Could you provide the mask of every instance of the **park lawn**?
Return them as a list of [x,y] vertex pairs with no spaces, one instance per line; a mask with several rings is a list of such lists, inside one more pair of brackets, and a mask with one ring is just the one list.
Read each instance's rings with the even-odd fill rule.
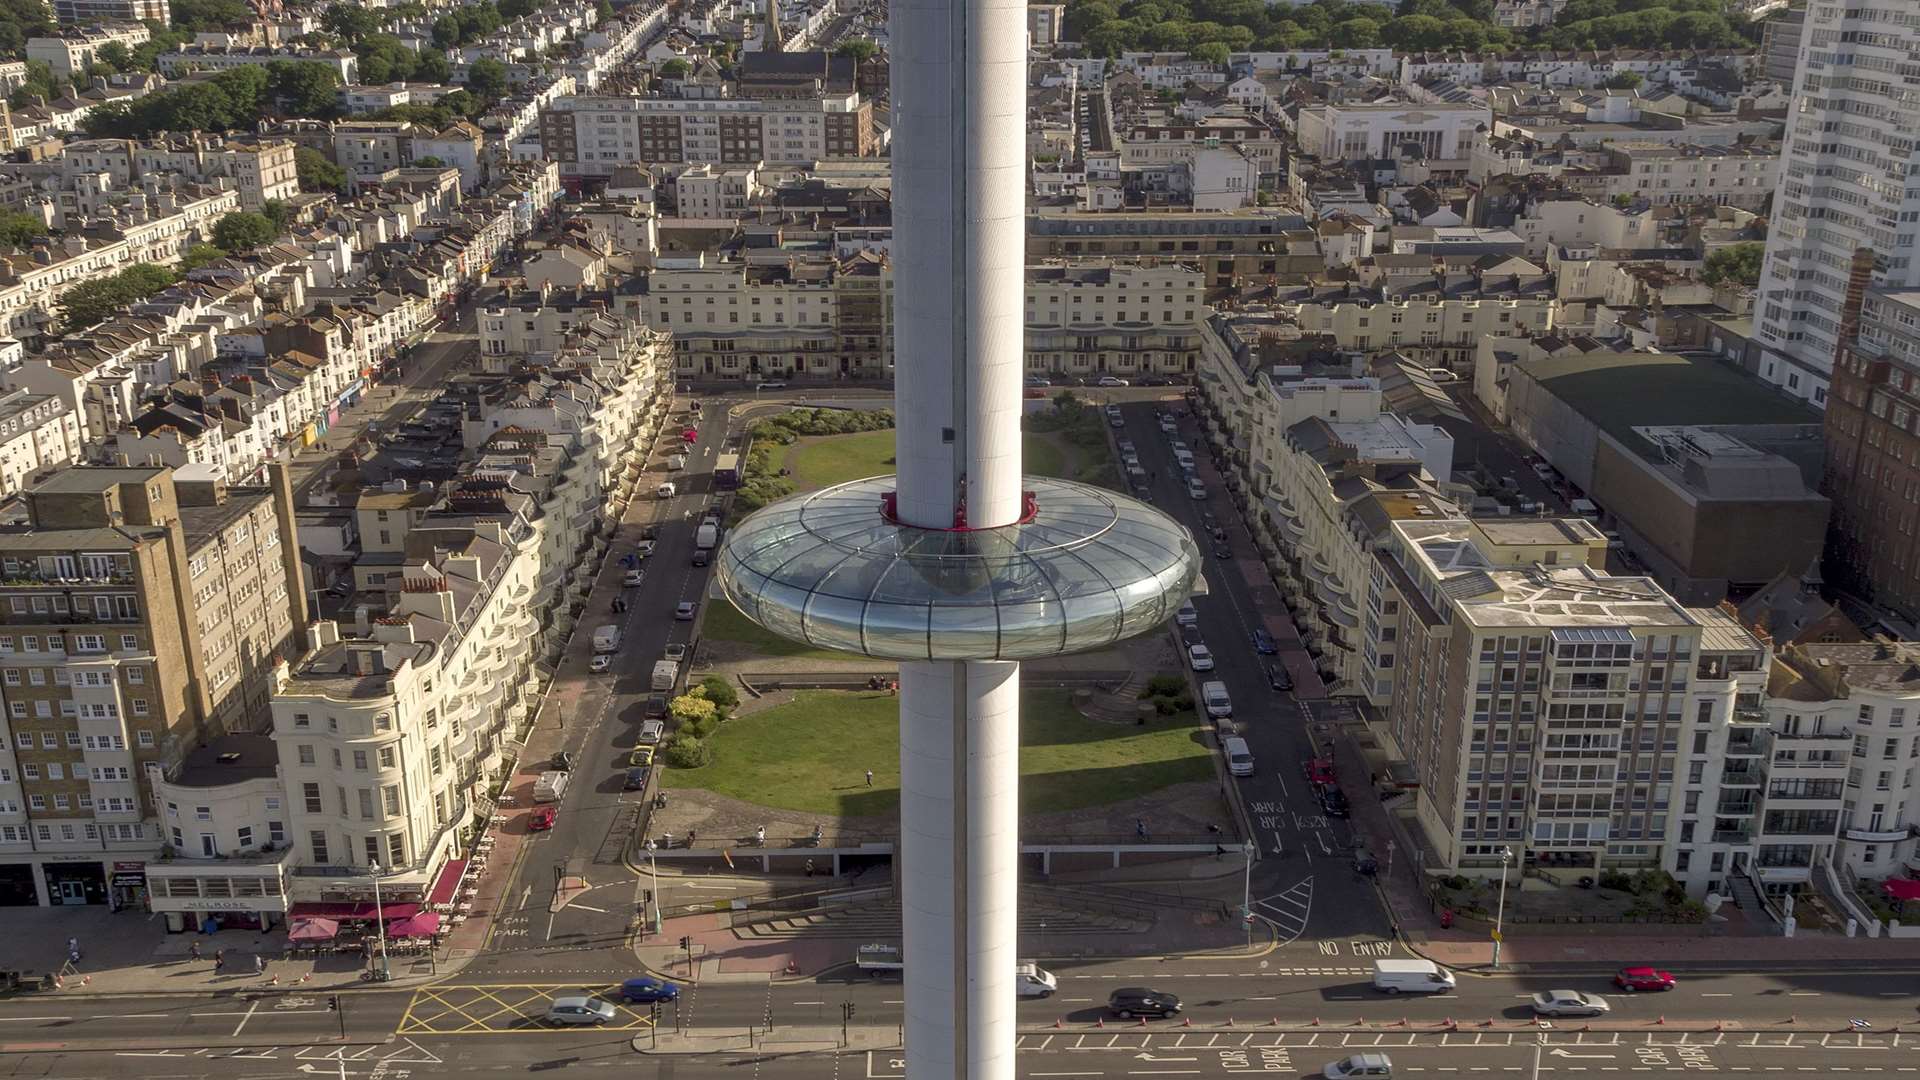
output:
[[749,620],[729,601],[722,598],[708,602],[701,627],[702,638],[709,641],[730,643],[744,646],[760,656],[786,659],[797,658],[842,661],[858,658],[853,654],[817,649],[774,634]]
[[[867,477],[894,473],[895,434],[891,429],[842,435],[805,438],[795,443],[786,456],[785,467],[791,470],[797,487],[802,490],[812,490]],[[1067,460],[1059,440],[1047,435],[1029,433],[1022,436],[1026,473],[1054,477],[1068,477]]]
[[[669,770],[663,777],[666,786],[697,788],[771,808],[853,817],[890,816],[898,813],[898,698],[888,693],[803,691],[790,703],[726,722],[713,737],[713,763],[695,770]],[[1053,812],[1107,804],[1179,783],[1211,780],[1215,772],[1191,712],[1142,726],[1095,723],[1078,715],[1064,691],[1036,690],[1023,693],[1021,768],[1023,813]],[[868,768],[876,775],[871,790],[864,781]]]

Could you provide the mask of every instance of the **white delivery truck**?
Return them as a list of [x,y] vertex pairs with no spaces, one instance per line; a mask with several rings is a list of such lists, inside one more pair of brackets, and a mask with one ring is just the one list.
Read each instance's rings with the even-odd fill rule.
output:
[[1016,968],[1016,991],[1018,996],[1023,998],[1032,997],[1044,998],[1052,996],[1057,990],[1057,979],[1053,974],[1030,961],[1020,961]]
[[651,689],[655,691],[671,691],[677,682],[679,673],[679,664],[675,660],[658,660],[654,665],[651,678]]
[[1452,973],[1432,961],[1421,959],[1378,959],[1373,962],[1372,986],[1391,995],[1404,992],[1421,993],[1445,993],[1455,989],[1455,978]]
[[[898,976],[904,971],[904,953],[898,945],[871,944],[858,947],[856,955],[856,969],[876,978]],[[1057,977],[1031,961],[1022,960],[1016,965],[1015,982],[1017,996],[1024,998],[1048,998],[1057,991]]]
[[593,651],[600,654],[611,653],[618,650],[621,639],[621,633],[617,626],[609,624],[598,627],[594,632],[592,640]]
[[1224,681],[1207,681],[1202,683],[1201,690],[1207,714],[1213,718],[1230,718],[1234,713],[1229,693]]
[[551,770],[542,773],[537,779],[534,787],[533,800],[539,803],[554,803],[560,801],[569,781],[569,774],[563,771]]
[[716,519],[708,518],[697,527],[695,539],[695,546],[697,550],[705,551],[713,549],[717,545],[718,537],[718,525]]
[[1254,775],[1254,760],[1249,747],[1244,739],[1236,736],[1229,736],[1222,740],[1223,753],[1227,761],[1230,775],[1244,777]]

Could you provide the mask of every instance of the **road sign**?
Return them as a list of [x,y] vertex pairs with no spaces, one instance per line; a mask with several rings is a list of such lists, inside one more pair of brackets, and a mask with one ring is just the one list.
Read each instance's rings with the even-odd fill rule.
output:
[[1503,935],[1501,931],[1497,929],[1491,932],[1491,939],[1495,942],[1501,942],[1503,939]]

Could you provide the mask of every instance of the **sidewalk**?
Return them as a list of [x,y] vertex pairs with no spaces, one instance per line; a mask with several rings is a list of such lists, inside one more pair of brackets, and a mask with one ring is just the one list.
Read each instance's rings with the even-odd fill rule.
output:
[[[859,946],[871,942],[846,936],[803,935],[781,938],[744,938],[734,933],[732,912],[714,911],[666,918],[660,934],[650,933],[636,943],[634,951],[647,970],[676,981],[722,983],[812,980],[853,963]],[[1250,942],[1247,928],[1236,921],[1183,908],[1165,908],[1150,933],[1069,933],[1022,930],[1019,954],[1043,964],[1081,962],[1110,958],[1207,956],[1253,960],[1272,951],[1274,944],[1269,927],[1259,923]],[[747,909],[741,914],[754,919],[777,917],[775,912]],[[873,942],[898,942],[898,930],[890,934],[875,932]],[[1141,884],[1172,884],[1181,879],[1156,878]],[[692,966],[680,943],[684,937],[690,947]]]

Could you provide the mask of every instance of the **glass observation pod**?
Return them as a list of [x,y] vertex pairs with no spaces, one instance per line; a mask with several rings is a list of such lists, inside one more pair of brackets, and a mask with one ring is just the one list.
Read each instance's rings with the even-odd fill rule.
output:
[[812,646],[898,660],[1024,660],[1097,650],[1152,630],[1167,621],[1195,589],[1201,551],[1188,528],[1148,505],[1098,487],[1031,476],[1023,482],[1034,498],[1031,516],[1019,524],[971,531],[928,529],[899,524],[883,514],[883,498],[895,488],[895,477],[882,475],[784,499],[755,513],[728,535],[717,563],[720,590],[749,618],[774,633]]

